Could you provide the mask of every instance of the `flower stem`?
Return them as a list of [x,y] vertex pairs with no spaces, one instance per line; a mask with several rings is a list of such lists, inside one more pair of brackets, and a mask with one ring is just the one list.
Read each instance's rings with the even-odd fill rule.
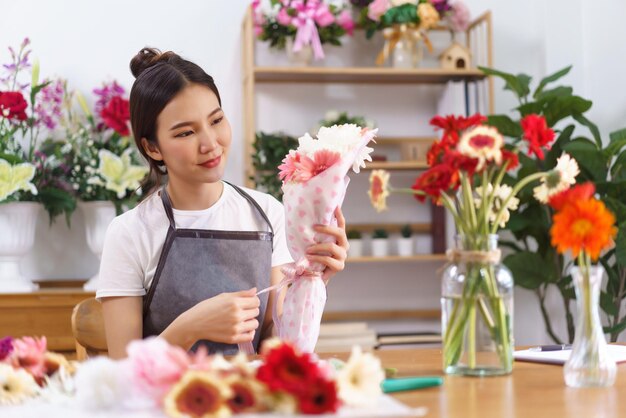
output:
[[497,232],[503,214],[508,206],[509,201],[518,194],[520,190],[533,181],[540,179],[548,174],[544,172],[540,172],[527,176],[514,186],[511,193],[502,204],[493,224],[492,223],[492,228],[491,233],[494,234]]

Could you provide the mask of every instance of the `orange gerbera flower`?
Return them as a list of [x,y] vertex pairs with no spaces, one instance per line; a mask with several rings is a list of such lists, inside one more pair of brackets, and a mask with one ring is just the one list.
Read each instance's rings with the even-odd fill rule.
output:
[[561,254],[570,250],[575,258],[582,251],[586,252],[595,262],[603,250],[611,245],[617,232],[614,215],[608,210],[602,201],[593,198],[573,201],[563,206],[561,210],[553,216],[553,224],[550,231],[553,244]]

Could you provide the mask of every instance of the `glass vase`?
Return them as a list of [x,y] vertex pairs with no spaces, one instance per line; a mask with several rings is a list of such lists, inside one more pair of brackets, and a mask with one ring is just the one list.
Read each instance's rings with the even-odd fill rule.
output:
[[418,66],[422,59],[423,55],[423,50],[421,41],[417,32],[407,30],[403,30],[397,42],[393,48],[392,55],[392,67],[402,69],[414,68]]
[[442,300],[443,367],[445,373],[456,375],[487,376],[511,374],[513,363],[513,291],[514,283],[512,274],[500,261],[500,254],[497,235],[467,236],[457,236],[455,249],[448,251],[449,263],[443,272],[442,289]]
[[577,318],[575,336],[571,354],[564,367],[564,378],[568,387],[608,387],[614,384],[616,376],[616,364],[609,354],[605,337],[599,315],[599,301],[600,291],[604,270],[601,266],[591,266],[590,268],[578,267],[573,267],[570,272],[574,283],[577,300]]

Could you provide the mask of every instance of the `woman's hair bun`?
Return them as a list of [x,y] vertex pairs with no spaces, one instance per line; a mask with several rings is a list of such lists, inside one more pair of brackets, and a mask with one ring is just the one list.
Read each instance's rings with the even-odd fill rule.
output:
[[147,69],[162,61],[169,61],[170,58],[177,56],[174,52],[169,51],[162,53],[159,49],[146,47],[140,50],[131,60],[130,64],[130,68],[133,75],[136,78]]

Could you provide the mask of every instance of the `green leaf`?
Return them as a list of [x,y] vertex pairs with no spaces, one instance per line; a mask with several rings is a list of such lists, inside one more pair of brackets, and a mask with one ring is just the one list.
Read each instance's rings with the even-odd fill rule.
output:
[[3,159],[10,163],[12,165],[18,164],[23,162],[23,160],[17,156],[15,155],[10,154],[6,154],[0,153],[0,159]]
[[559,79],[568,74],[572,67],[573,66],[569,66],[558,71],[557,72],[546,77],[541,80],[533,95],[536,99],[540,93],[542,92],[546,85]]
[[606,179],[608,171],[608,161],[602,151],[590,140],[583,138],[576,138],[564,146],[563,149],[569,153],[578,163],[581,168],[584,169],[591,180],[598,182],[604,181]]
[[513,91],[520,99],[527,96],[530,92],[529,85],[530,85],[531,77],[525,74],[514,75],[509,73],[503,72],[492,68],[484,67],[479,66],[478,68],[485,74],[502,78],[505,82],[505,86],[504,89]]
[[543,100],[538,100],[540,101],[526,103],[521,105],[516,108],[520,113],[521,116],[524,117],[530,114],[542,114],[546,102]]
[[46,187],[38,190],[37,200],[41,202],[49,215],[50,223],[54,222],[55,217],[65,212],[67,225],[70,226],[70,217],[76,207],[76,201],[73,195],[68,192],[52,187]]
[[557,139],[553,144],[550,149],[546,154],[545,160],[544,160],[546,167],[554,167],[556,164],[556,160],[561,156],[563,152],[563,148],[568,144],[575,129],[575,125],[571,124],[561,131]]
[[621,266],[626,267],[626,220],[625,222],[620,223],[618,233],[615,242],[615,256],[617,261]]
[[609,210],[615,215],[616,219],[621,220],[626,220],[626,204],[615,198],[610,196],[607,196],[602,199],[606,205]]
[[512,271],[514,278],[516,284],[527,289],[536,289],[542,284],[556,281],[553,272],[553,267],[537,253],[524,251],[509,255],[504,260],[504,264]]
[[553,89],[544,91],[536,97],[539,100],[545,100],[557,97],[563,97],[572,96],[573,90],[570,86],[560,86]]
[[605,292],[601,292],[600,297],[600,305],[603,311],[612,316],[617,315],[617,308],[614,303],[613,301],[613,297],[612,295]]
[[609,136],[610,140],[609,144],[606,148],[605,152],[609,158],[616,154],[620,152],[625,145],[626,147],[626,128],[610,133]]
[[611,167],[611,175],[613,181],[621,181],[626,180],[626,151],[620,153],[614,161]]
[[611,334],[615,333],[618,334],[625,330],[626,328],[626,317],[624,317],[621,322],[616,325],[612,327],[604,327],[603,329],[604,333]]
[[586,112],[592,106],[592,102],[579,96],[563,96],[559,97],[555,97],[549,100],[545,107],[544,115],[546,119],[548,126],[552,127],[561,120],[567,117]]
[[512,120],[509,116],[505,115],[489,115],[488,118],[488,125],[492,126],[497,128],[499,132],[503,135],[511,137],[519,137],[524,133],[519,123]]
[[581,124],[588,127],[594,138],[598,147],[602,147],[602,141],[598,127],[592,122],[580,113],[573,114],[573,118]]

